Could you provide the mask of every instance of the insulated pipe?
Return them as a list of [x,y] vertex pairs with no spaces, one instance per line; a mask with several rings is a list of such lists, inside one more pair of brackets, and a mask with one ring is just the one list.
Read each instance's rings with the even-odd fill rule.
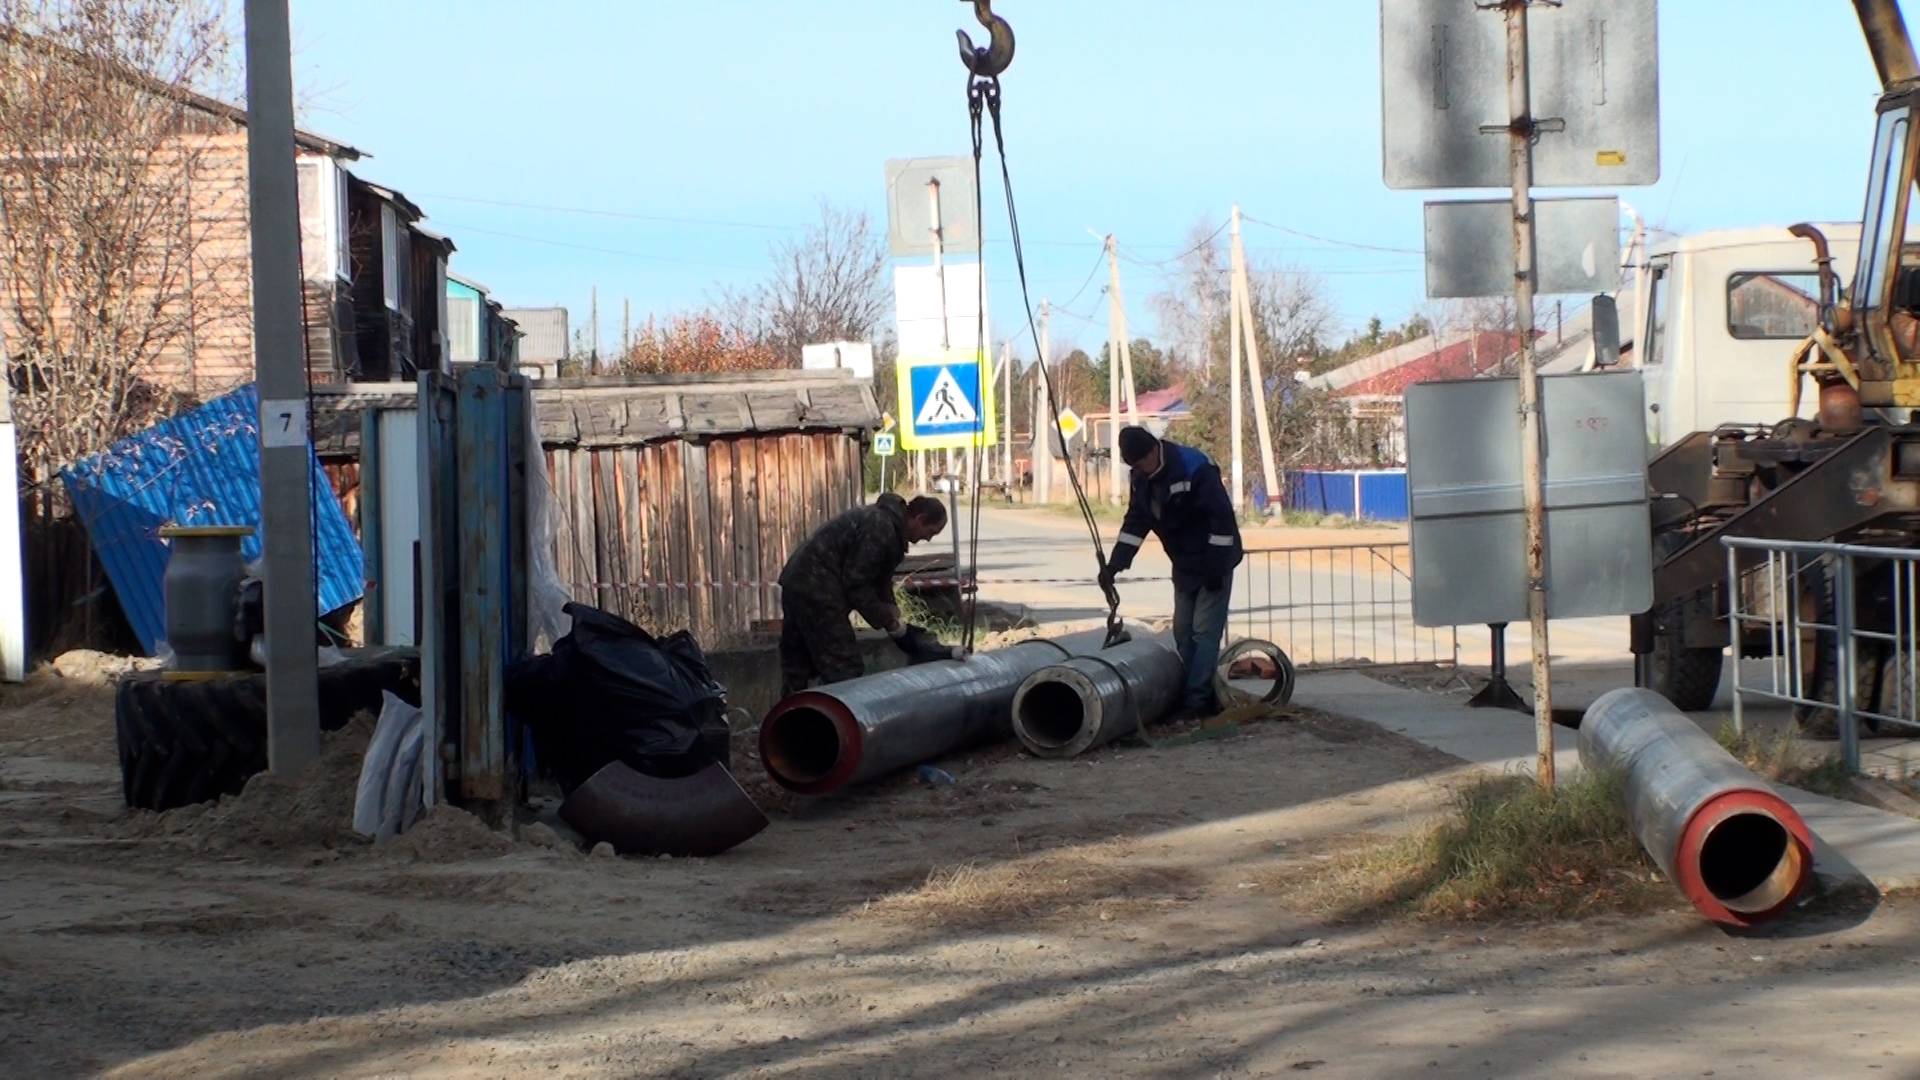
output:
[[798,692],[779,702],[761,722],[759,753],[769,776],[786,788],[804,794],[823,794],[1010,733],[1012,699],[1022,680],[1043,666],[1099,649],[1104,632],[1094,631],[1058,639],[1025,642],[962,660],[923,664]]
[[1029,752],[1044,758],[1069,758],[1122,737],[1165,715],[1177,702],[1184,683],[1184,668],[1177,653],[1160,640],[1140,637],[1130,643],[1047,666],[1026,677],[1015,693],[1012,708],[1014,734]]
[[645,854],[704,857],[719,855],[764,830],[769,820],[723,766],[715,763],[686,778],[666,779],[644,775],[617,760],[603,767],[566,798],[559,810],[561,819],[592,842],[607,841],[620,855]]
[[1753,926],[1781,914],[1810,880],[1814,838],[1797,812],[1661,695],[1645,689],[1622,688],[1603,695],[1587,710],[1579,731],[1579,756],[1585,768],[1620,770],[1630,827],[1660,868],[1702,914],[1716,922],[1739,927]]

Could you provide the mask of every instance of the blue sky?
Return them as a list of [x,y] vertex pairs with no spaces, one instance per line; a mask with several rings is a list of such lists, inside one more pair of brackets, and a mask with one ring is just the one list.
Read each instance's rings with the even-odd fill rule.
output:
[[[507,304],[565,304],[586,327],[589,290],[598,285],[602,343],[617,337],[623,297],[636,314],[696,308],[724,285],[747,286],[765,274],[767,245],[806,226],[822,200],[884,216],[882,169],[886,158],[966,152],[968,127],[954,29],[978,31],[969,6],[950,0],[554,0],[290,0],[304,124],[370,152],[359,173],[407,192],[459,246],[454,268],[489,284]],[[1073,297],[1101,255],[1090,230],[1113,233],[1142,264],[1174,255],[1193,223],[1220,223],[1236,200],[1252,217],[1352,243],[1418,250],[1424,192],[1388,192],[1381,180],[1378,4],[1365,0],[1000,0],[1020,42],[1005,88],[1007,135],[1035,299]],[[1662,0],[1659,15],[1663,174],[1659,184],[1620,192],[1651,221],[1673,230],[1858,218],[1877,82],[1849,5],[1832,0]],[[1322,273],[1348,327],[1376,313],[1393,323],[1424,303],[1420,257],[1314,242],[1250,224],[1246,239],[1256,258]],[[1015,329],[1019,298],[996,184],[987,187],[988,257],[996,338]],[[1096,350],[1105,337],[1104,272],[1070,306],[1094,322],[1057,321],[1055,340]],[[1160,267],[1126,264],[1124,286],[1135,331],[1154,329],[1148,298],[1162,286]]]

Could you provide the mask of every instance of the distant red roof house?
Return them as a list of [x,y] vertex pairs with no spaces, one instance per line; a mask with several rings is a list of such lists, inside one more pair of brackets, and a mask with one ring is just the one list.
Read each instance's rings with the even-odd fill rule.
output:
[[1183,413],[1187,411],[1185,402],[1186,388],[1183,381],[1161,389],[1139,394],[1137,398],[1138,409],[1141,413],[1154,414]]
[[[1189,409],[1185,400],[1187,389],[1183,381],[1161,389],[1139,393],[1137,397],[1138,412],[1144,416],[1173,417],[1187,414]],[[1107,415],[1105,408],[1085,413],[1084,419],[1089,421],[1104,420]],[[1123,400],[1121,412],[1124,420],[1127,410]]]
[[1430,335],[1353,362],[1322,375],[1316,383],[1342,397],[1380,396],[1399,397],[1412,384],[1439,380],[1472,378],[1498,369],[1504,359],[1518,351],[1519,335],[1504,331],[1457,331],[1439,335]]

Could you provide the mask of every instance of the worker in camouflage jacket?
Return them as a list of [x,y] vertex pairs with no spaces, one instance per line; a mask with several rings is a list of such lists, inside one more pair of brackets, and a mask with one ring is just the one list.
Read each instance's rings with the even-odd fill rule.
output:
[[1158,438],[1144,428],[1129,426],[1119,432],[1120,455],[1130,468],[1130,503],[1116,543],[1099,580],[1110,589],[1116,576],[1129,568],[1149,532],[1157,536],[1172,564],[1175,599],[1173,636],[1186,672],[1181,709],[1188,716],[1213,715],[1218,707],[1214,689],[1215,673],[1227,621],[1233,572],[1244,556],[1236,516],[1218,468],[1202,451]]
[[820,526],[788,559],[780,576],[783,622],[779,649],[785,694],[795,693],[814,683],[835,683],[865,674],[849,614],[856,611],[873,628],[885,630],[913,661],[950,657],[925,630],[905,623],[894,596],[893,577],[911,545],[937,536],[946,525],[947,511],[938,499],[922,496],[909,501],[887,492],[872,504],[847,511]]

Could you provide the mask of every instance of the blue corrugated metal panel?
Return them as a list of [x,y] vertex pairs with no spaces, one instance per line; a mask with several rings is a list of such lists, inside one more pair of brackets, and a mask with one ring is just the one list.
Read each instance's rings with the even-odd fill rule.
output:
[[[261,497],[259,488],[258,405],[255,387],[249,385],[120,442],[104,452],[64,470],[61,476],[133,630],[150,653],[164,638],[163,578],[170,549],[158,534],[164,525],[246,525],[256,530],[242,545],[247,560],[260,556]],[[309,480],[314,499],[317,607],[323,613],[349,605],[362,594],[362,550],[315,456]]]
[[1330,515],[1356,516],[1353,476],[1350,472],[1303,470],[1289,473],[1286,505],[1293,510]]
[[1371,520],[1403,521],[1409,518],[1407,475],[1403,469],[1385,472],[1360,474],[1360,517]]

